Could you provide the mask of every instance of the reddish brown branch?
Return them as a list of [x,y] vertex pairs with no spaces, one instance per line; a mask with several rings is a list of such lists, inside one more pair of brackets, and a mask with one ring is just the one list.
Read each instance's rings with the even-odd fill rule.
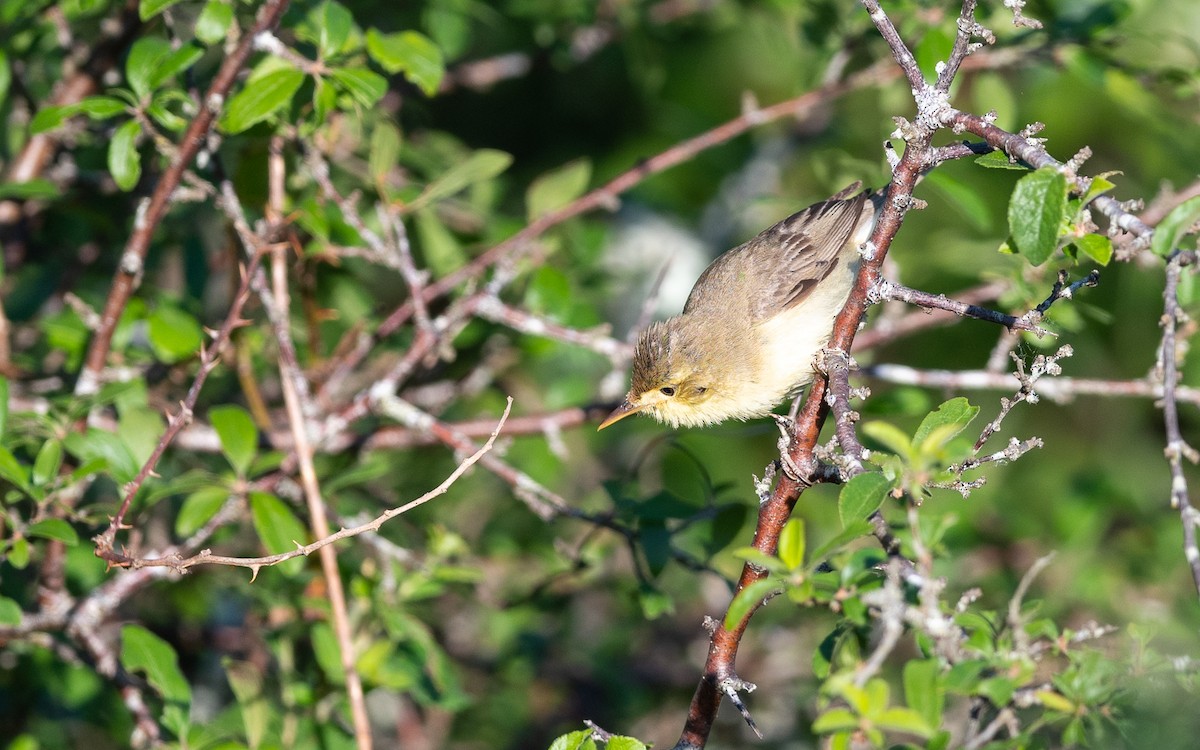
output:
[[[872,251],[864,260],[855,286],[848,301],[836,320],[829,348],[850,351],[856,332],[869,304],[869,291],[878,277],[883,260],[910,204],[911,194],[919,175],[932,132],[924,132],[922,140],[910,142],[894,173],[887,200],[868,244]],[[725,680],[736,678],[733,666],[741,639],[755,608],[731,630],[719,624],[713,632],[704,671],[690,708],[687,722],[675,748],[681,750],[705,747],[722,695],[719,685]],[[809,486],[808,478],[791,476],[785,473],[766,502],[761,505],[753,543],[754,548],[766,555],[774,555],[778,546],[779,535],[801,493]],[[826,401],[827,381],[819,377],[812,385],[796,421],[787,454],[792,465],[808,471],[816,467],[814,452],[828,409]],[[737,591],[767,577],[767,571],[747,563],[743,568]]]

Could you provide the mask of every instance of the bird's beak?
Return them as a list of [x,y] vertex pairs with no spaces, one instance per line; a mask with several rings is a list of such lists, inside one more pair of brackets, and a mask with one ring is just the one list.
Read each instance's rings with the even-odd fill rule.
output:
[[636,413],[644,408],[647,404],[637,405],[632,404],[627,397],[617,408],[612,411],[598,427],[598,431],[603,429],[626,417]]

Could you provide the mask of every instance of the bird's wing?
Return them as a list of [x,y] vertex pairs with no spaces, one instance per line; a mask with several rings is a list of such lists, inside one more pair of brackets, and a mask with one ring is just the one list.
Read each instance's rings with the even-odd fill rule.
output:
[[[739,305],[750,301],[749,316],[757,323],[798,304],[841,263],[852,262],[841,253],[855,251],[847,244],[866,217],[865,208],[870,193],[848,196],[861,188],[861,183],[855,182],[831,198],[808,207],[772,226],[741,246],[726,253],[713,262],[697,281],[683,312],[719,312],[717,305]],[[719,300],[713,292],[729,288],[746,290],[748,300]]]

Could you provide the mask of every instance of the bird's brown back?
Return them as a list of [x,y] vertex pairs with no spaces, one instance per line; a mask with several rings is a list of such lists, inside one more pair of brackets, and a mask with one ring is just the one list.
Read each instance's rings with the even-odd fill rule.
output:
[[849,242],[857,228],[870,219],[874,207],[868,206],[869,192],[847,197],[862,186],[856,182],[826,201],[822,201],[784,219],[742,245],[727,252],[715,260],[697,280],[683,311],[685,315],[708,316],[746,315],[754,325],[804,301],[816,285],[827,277],[841,264],[851,263],[857,259],[857,248]]

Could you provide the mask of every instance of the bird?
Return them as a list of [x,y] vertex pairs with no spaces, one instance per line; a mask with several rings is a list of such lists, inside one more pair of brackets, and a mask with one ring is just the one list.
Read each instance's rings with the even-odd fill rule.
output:
[[836,316],[846,303],[861,261],[859,247],[868,240],[883,202],[882,194],[862,190],[857,181],[827,199],[800,210],[714,260],[695,282],[681,314],[649,325],[639,336],[634,348],[630,389],[622,402],[597,428],[604,429],[632,414],[645,414],[674,428],[708,426],[732,419],[745,420],[768,416],[783,399],[796,394],[815,377],[814,356],[828,343]]

